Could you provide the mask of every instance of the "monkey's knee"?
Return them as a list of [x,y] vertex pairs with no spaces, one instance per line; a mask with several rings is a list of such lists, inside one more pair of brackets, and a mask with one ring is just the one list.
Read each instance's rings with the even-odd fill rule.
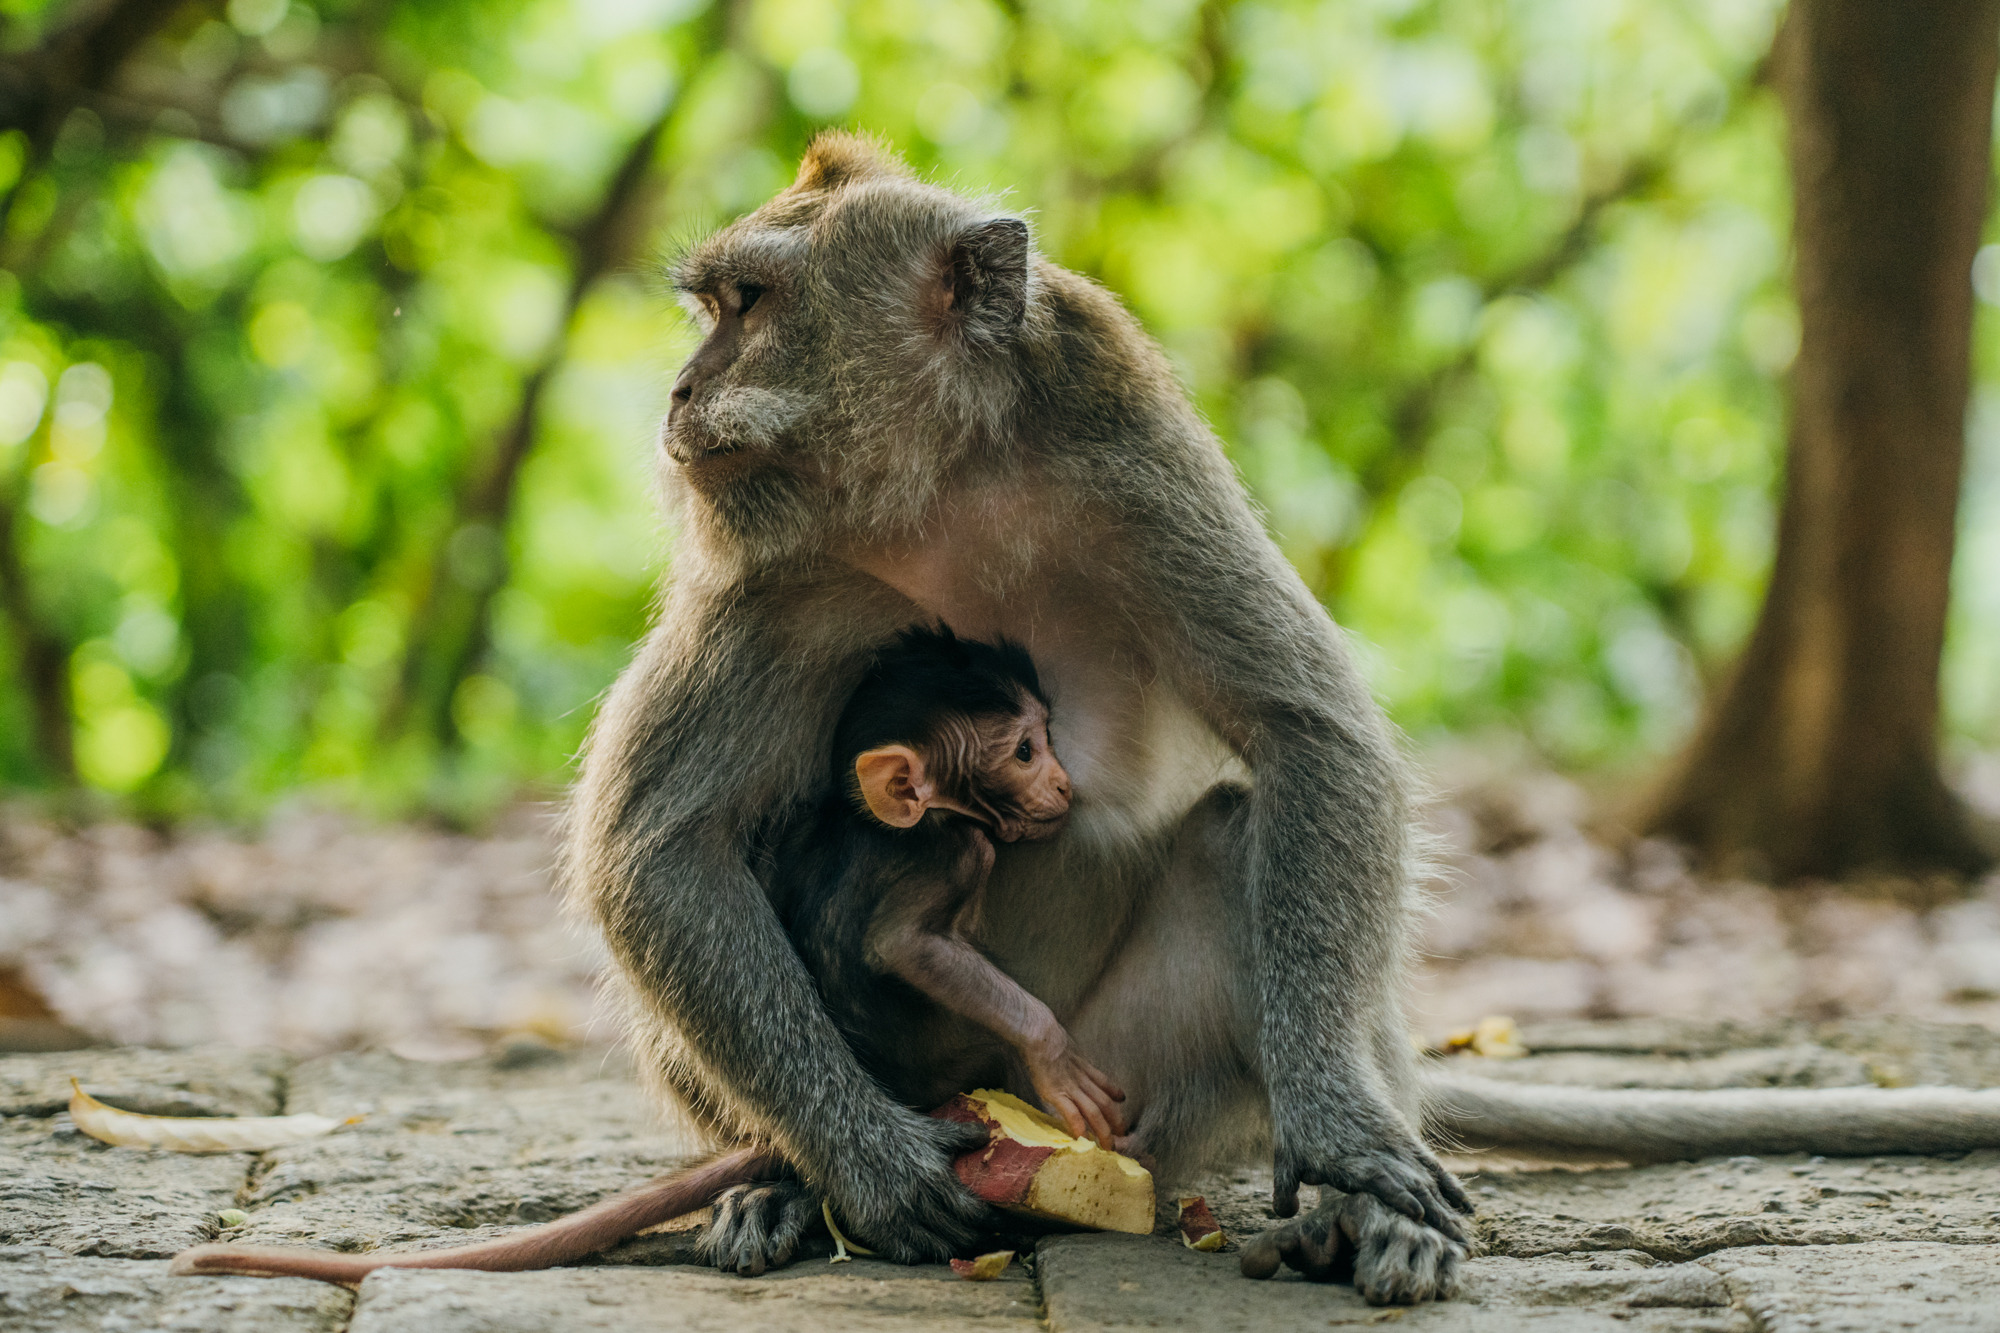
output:
[[790,1263],[800,1244],[818,1214],[817,1199],[797,1180],[748,1183],[725,1191],[714,1202],[712,1219],[697,1247],[701,1257],[719,1269],[750,1277]]

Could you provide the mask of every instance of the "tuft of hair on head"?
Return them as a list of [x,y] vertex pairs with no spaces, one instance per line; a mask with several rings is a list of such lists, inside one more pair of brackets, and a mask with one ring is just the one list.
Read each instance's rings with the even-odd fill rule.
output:
[[911,177],[909,169],[886,141],[841,130],[825,130],[815,136],[802,159],[798,174],[791,188],[795,191],[830,191],[855,181],[878,178]]
[[853,764],[863,752],[888,744],[923,748],[954,722],[1018,714],[1029,697],[1046,704],[1032,659],[1020,644],[1004,638],[992,643],[958,638],[944,623],[912,625],[878,653],[836,724],[833,763],[835,785],[853,796]]

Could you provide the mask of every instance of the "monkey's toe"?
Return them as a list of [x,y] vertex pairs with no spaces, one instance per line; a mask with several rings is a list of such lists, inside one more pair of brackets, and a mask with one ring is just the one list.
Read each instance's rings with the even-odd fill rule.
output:
[[1339,1196],[1327,1190],[1318,1205],[1302,1217],[1289,1220],[1258,1234],[1246,1243],[1238,1266],[1243,1276],[1260,1280],[1274,1275],[1280,1265],[1290,1267],[1309,1280],[1319,1282],[1346,1281],[1353,1276],[1353,1247],[1339,1225]]

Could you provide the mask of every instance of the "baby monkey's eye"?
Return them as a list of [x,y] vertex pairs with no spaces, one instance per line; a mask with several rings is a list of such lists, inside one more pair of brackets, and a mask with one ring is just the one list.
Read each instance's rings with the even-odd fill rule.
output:
[[738,315],[747,315],[766,290],[762,287],[750,284],[744,284],[739,287],[740,304]]
[[1033,749],[1031,740],[1024,737],[1019,743],[1015,752],[1015,757],[1019,762],[1026,763],[1032,759]]

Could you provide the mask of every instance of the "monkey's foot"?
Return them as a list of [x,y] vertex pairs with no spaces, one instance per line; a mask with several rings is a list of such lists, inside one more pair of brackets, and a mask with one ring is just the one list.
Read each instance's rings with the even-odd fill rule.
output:
[[1473,1213],[1473,1206],[1462,1186],[1427,1147],[1409,1137],[1402,1143],[1347,1153],[1302,1157],[1280,1151],[1276,1165],[1272,1206],[1279,1217],[1289,1217],[1297,1211],[1299,1183],[1317,1184],[1350,1194],[1369,1194],[1412,1221],[1429,1226],[1456,1241],[1470,1238],[1465,1222]]
[[715,1199],[712,1219],[697,1245],[700,1256],[718,1268],[751,1277],[790,1263],[809,1227],[820,1217],[820,1199],[797,1180],[779,1180],[735,1186]]
[[1459,1268],[1468,1251],[1465,1245],[1432,1228],[1403,1217],[1370,1194],[1341,1195],[1329,1190],[1308,1216],[1268,1229],[1247,1241],[1239,1265],[1244,1277],[1269,1278],[1283,1263],[1313,1281],[1352,1281],[1363,1298],[1373,1305],[1403,1305],[1451,1298],[1459,1289]]

